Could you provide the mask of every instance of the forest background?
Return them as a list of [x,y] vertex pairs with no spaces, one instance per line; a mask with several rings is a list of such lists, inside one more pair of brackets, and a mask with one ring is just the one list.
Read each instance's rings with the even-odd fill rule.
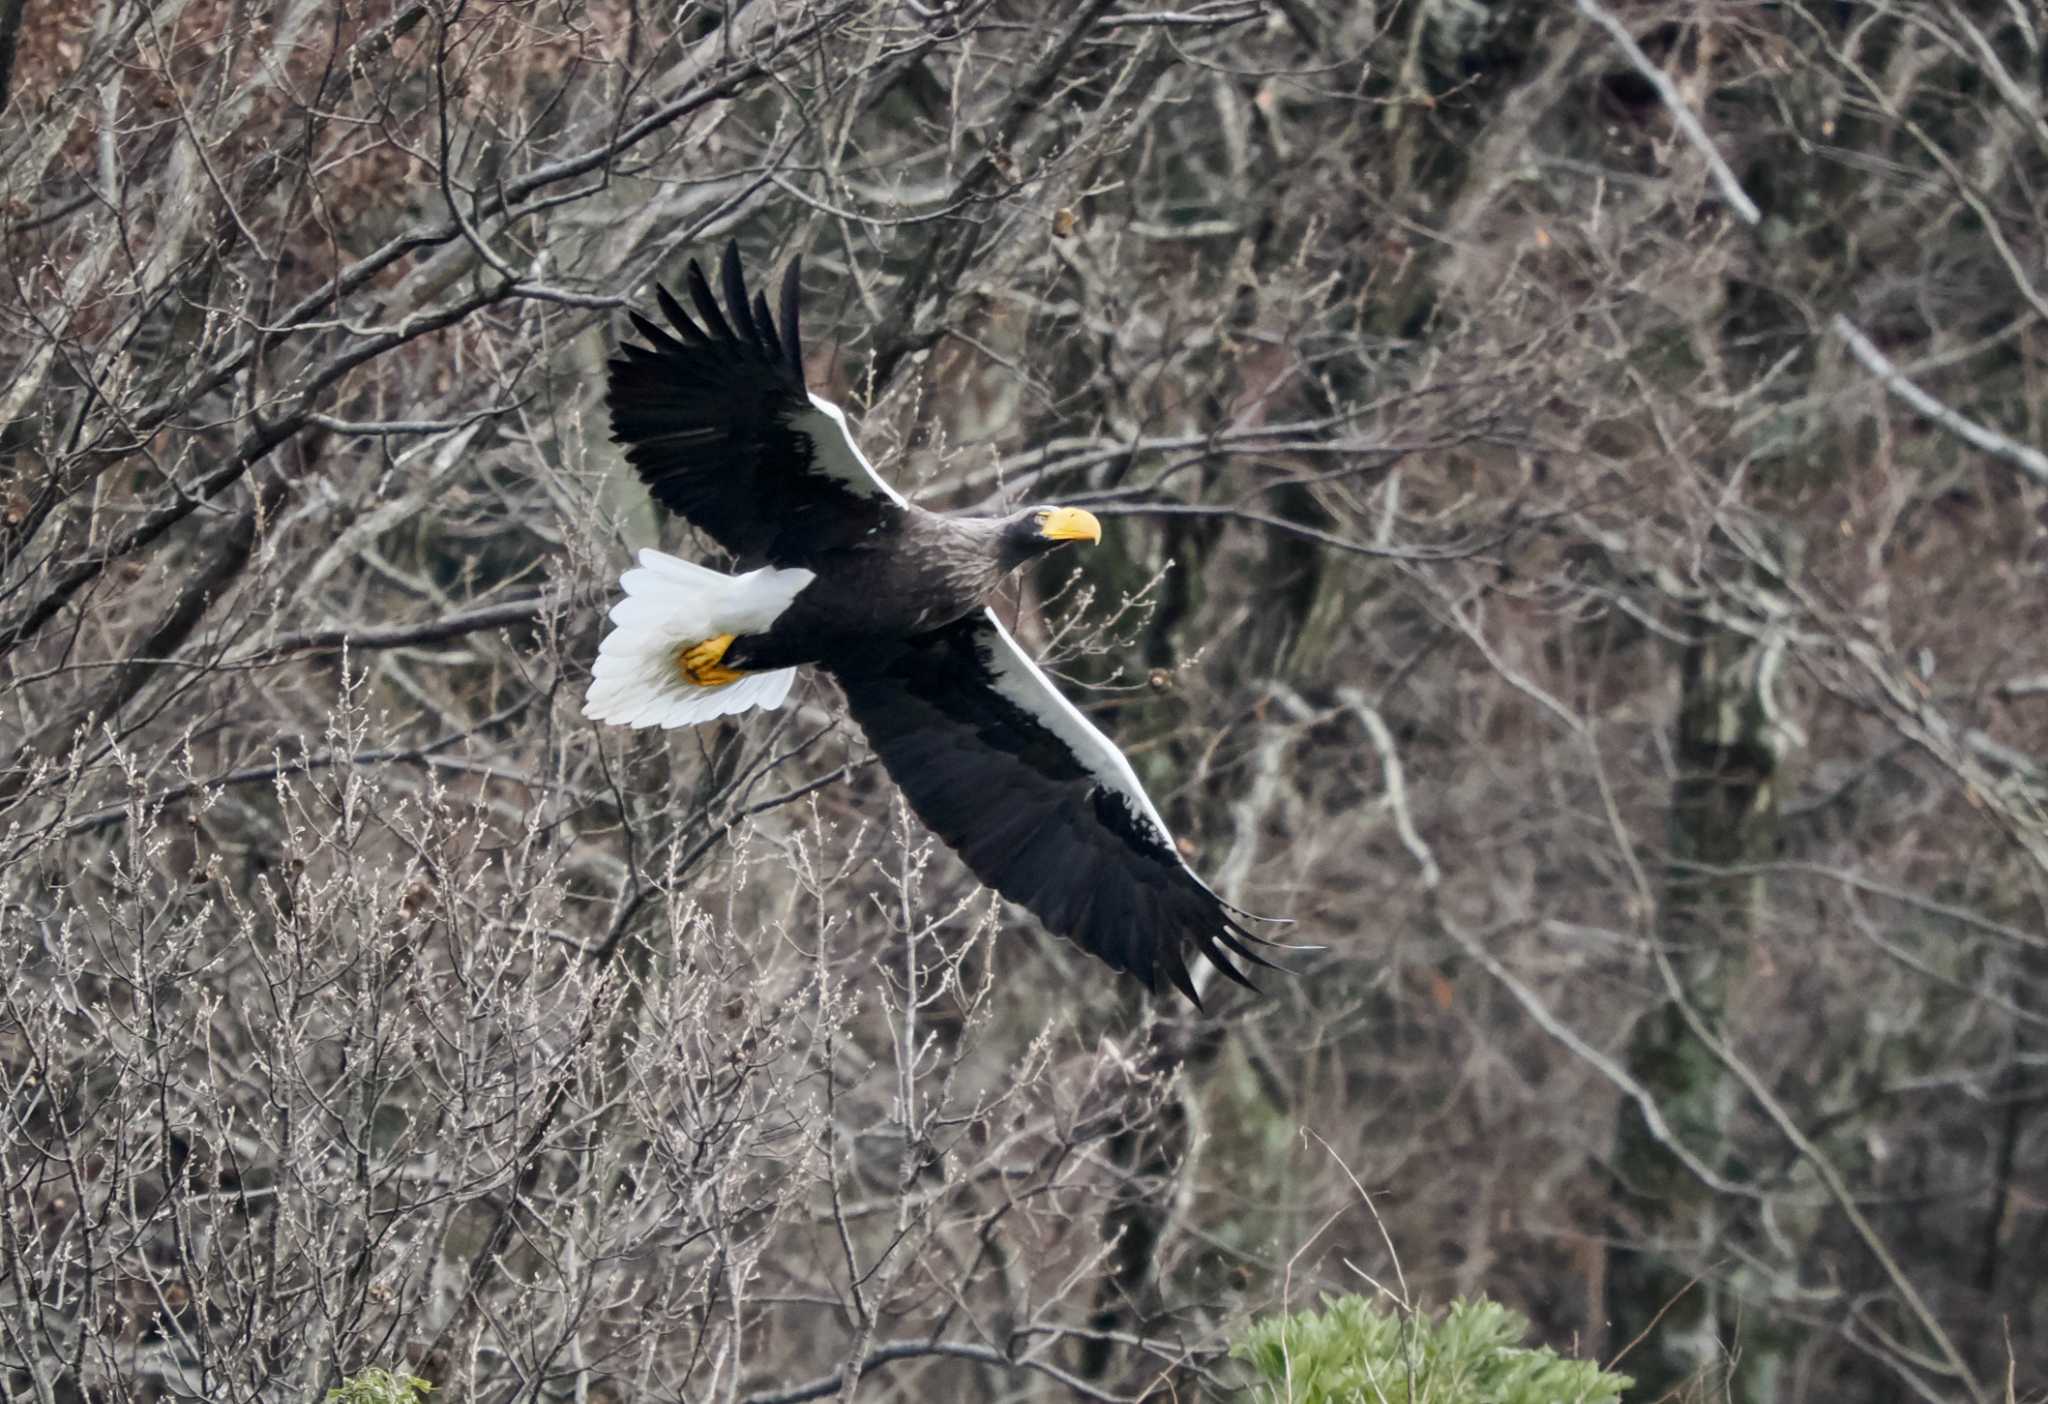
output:
[[[2048,1374],[2048,524],[2048,141],[2041,9],[2018,1],[753,0],[749,3],[11,0],[0,15],[0,1078],[0,1390],[43,1401],[314,1399],[367,1366],[410,1370],[462,1400],[1193,1399],[1233,1386],[1225,1349],[1251,1318],[1350,1291],[1422,1311],[1481,1292],[1527,1313],[1544,1342],[1624,1369],[1642,1398],[2040,1400]],[[631,307],[733,236],[758,274],[803,254],[810,382],[852,410],[869,456],[926,506],[1078,502],[1105,519],[1105,543],[1030,580],[1003,609],[1126,751],[1218,890],[1328,948],[1196,1012],[1113,979],[980,889],[920,831],[817,679],[783,712],[666,736],[593,728],[577,706],[618,573],[635,545],[709,552],[645,500],[607,439],[601,369]]]

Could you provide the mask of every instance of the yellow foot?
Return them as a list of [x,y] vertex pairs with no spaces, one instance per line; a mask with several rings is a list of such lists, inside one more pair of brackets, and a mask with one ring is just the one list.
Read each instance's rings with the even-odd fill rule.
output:
[[681,647],[675,655],[675,667],[682,680],[694,686],[712,688],[727,685],[745,676],[744,672],[722,666],[722,659],[736,637],[727,633],[698,643]]
[[723,656],[736,637],[728,633],[680,649],[676,656],[677,671],[684,680],[696,686],[709,688],[723,686],[739,680],[745,673],[721,666]]

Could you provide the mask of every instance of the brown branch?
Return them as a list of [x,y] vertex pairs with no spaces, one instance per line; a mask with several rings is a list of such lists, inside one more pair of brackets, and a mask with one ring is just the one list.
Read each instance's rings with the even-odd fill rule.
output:
[[19,37],[26,6],[26,0],[0,0],[0,112],[4,112],[11,97],[11,84]]
[[267,666],[293,657],[331,653],[345,650],[366,652],[447,641],[483,630],[529,622],[541,613],[544,602],[541,596],[532,596],[419,623],[381,628],[341,628],[304,632],[288,636],[223,665],[231,667]]
[[[512,720],[534,702],[531,694],[472,726],[417,747],[396,749],[382,748],[354,752],[330,751],[264,766],[248,767],[152,792],[136,803],[102,810],[76,819],[56,830],[56,837],[67,838],[102,830],[126,821],[135,810],[152,810],[207,791],[273,782],[338,766],[366,767],[397,764],[430,765],[440,752]],[[15,852],[15,859],[45,840],[44,833],[31,834]],[[532,783],[527,777],[506,775],[524,784]]]
[[[2015,466],[2037,480],[2048,483],[2048,456],[1957,412],[1914,384],[1845,314],[1837,313],[1830,321],[1831,329],[1846,343],[1855,359],[1879,379],[1886,389],[1920,415],[1979,450]],[[1667,75],[1649,59],[1622,23],[1596,0],[1574,0],[1579,11],[1610,35],[1635,69],[1655,89],[1682,135],[1706,163],[1711,178],[1739,220],[1754,233],[1760,229],[1763,215]]]
[[0,627],[0,658],[35,636],[73,597],[112,562],[150,544],[208,500],[216,498],[277,447],[313,424],[313,407],[321,393],[359,365],[461,321],[482,308],[502,300],[510,292],[510,283],[497,283],[448,306],[409,317],[396,326],[379,329],[334,356],[308,376],[294,412],[272,423],[259,418],[224,464],[101,551],[80,560],[56,579],[42,596]]
[[276,481],[238,512],[211,558],[183,586],[156,625],[140,639],[97,690],[80,706],[48,723],[22,745],[7,768],[0,771],[0,806],[15,800],[32,775],[34,757],[50,753],[84,725],[109,723],[180,649],[225,590],[249,563],[260,522],[270,518],[285,496],[284,484]]
[[[943,226],[897,291],[894,311],[881,325],[903,329],[875,349],[873,379],[876,386],[887,385],[904,357],[935,344],[944,331],[943,320],[919,329],[916,319],[917,308],[933,285],[949,291],[956,288],[979,246],[983,228],[982,221],[966,217]],[[944,202],[948,207],[979,198],[1009,159],[1009,151],[1028,119],[1042,107],[1059,80],[1068,73],[1072,59],[1082,40],[1117,0],[1086,0],[1013,97],[996,132]]]
[[1505,540],[1505,534],[1496,534],[1485,541],[1457,547],[1405,549],[1374,546],[1283,518],[1219,504],[1095,504],[1084,496],[1074,500],[1097,515],[1108,517],[1186,517],[1223,519],[1258,526],[1307,540],[1340,552],[1372,558],[1419,562],[1434,562],[1467,559],[1485,552]]
[[1972,1400],[1986,1398],[1984,1389],[1913,1281],[1863,1211],[1839,1170],[1813,1139],[1809,1137],[1753,1068],[1722,1041],[1693,1005],[1666,951],[1654,941],[1650,948],[1668,997],[1700,1044],[1741,1083],[1775,1127],[1813,1169],[1827,1193],[1903,1301],[1908,1313],[1932,1342],[1949,1374],[1965,1388]]
[[[350,295],[371,287],[396,264],[463,239],[462,223],[452,218],[407,230],[334,275],[203,368],[193,379],[124,417],[130,440],[119,448],[87,454],[80,471],[69,476],[59,493],[70,492],[143,448],[154,431],[228,383],[292,335],[335,325],[323,316]],[[849,3],[777,34],[778,47],[721,78],[667,102],[582,153],[545,164],[501,184],[472,211],[475,219],[497,217],[509,222],[530,214],[519,202],[555,184],[607,168],[619,155],[704,108],[737,95],[774,73],[769,63],[790,49],[826,37],[857,8]],[[337,357],[320,377],[323,385],[389,345],[352,358]],[[547,290],[509,282],[492,296],[541,295]],[[423,7],[413,7],[388,29],[400,35],[417,21]],[[9,625],[0,625],[0,655],[19,641]],[[400,342],[427,329],[410,320],[401,329]],[[18,528],[5,533],[20,538]]]

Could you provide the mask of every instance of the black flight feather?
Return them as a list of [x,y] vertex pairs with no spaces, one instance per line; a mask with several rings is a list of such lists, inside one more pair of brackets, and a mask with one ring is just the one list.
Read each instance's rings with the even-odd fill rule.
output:
[[[656,291],[659,307],[671,324],[682,336],[684,345],[701,346],[710,340],[667,289],[657,283]],[[675,344],[672,339],[666,339],[669,345]]]
[[666,289],[656,286],[657,302],[672,331],[634,312],[630,326],[643,344],[627,343],[609,366],[613,434],[654,497],[740,557],[779,566],[803,566],[823,551],[845,548],[902,519],[906,508],[863,462],[842,427],[815,409],[805,388],[797,309],[800,286],[793,273],[783,278],[783,326],[776,327],[765,298],[752,298],[745,287],[736,244],[727,244],[720,270],[728,307],[722,309],[700,262],[690,260],[685,280],[695,317]]
[[780,361],[784,354],[779,344],[775,327],[770,315],[768,302],[764,293],[756,292],[753,305],[754,322],[763,349],[771,361]]
[[792,257],[785,272],[781,294],[781,332],[783,347],[791,372],[801,382],[804,371],[800,346],[799,317],[801,254]]
[[716,341],[733,341],[737,340],[714,296],[700,264],[693,258],[687,268],[686,281],[700,321],[708,339]]
[[741,268],[737,241],[728,242],[721,263],[721,273],[726,303],[731,321],[739,339],[758,348],[765,348],[766,344],[760,328],[755,324]]
[[1033,913],[1045,927],[1156,989],[1163,982],[1195,999],[1188,953],[1197,952],[1233,982],[1255,988],[1233,959],[1269,966],[1217,896],[1186,867],[1112,744],[1057,695],[984,610],[909,640],[871,640],[825,662],[842,683],[852,715],[914,811],[981,881]]

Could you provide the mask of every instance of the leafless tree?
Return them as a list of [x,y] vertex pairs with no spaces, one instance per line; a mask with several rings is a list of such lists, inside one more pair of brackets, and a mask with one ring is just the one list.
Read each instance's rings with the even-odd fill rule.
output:
[[[1757,1399],[1982,1398],[2042,1376],[2044,888],[2043,515],[2040,19],[2018,6],[1281,0],[754,0],[741,6],[105,0],[0,12],[0,151],[0,1072],[0,1388],[40,1400],[315,1398],[358,1369],[387,1364],[476,1399],[1183,1398],[1230,1384],[1218,1354],[1247,1315],[1402,1274],[1421,1301],[1484,1290],[1650,1384]],[[661,737],[591,728],[577,708],[615,575],[634,544],[709,553],[647,503],[606,439],[601,367],[627,308],[728,236],[762,269],[803,252],[810,381],[854,411],[870,457],[929,506],[1072,500],[1104,517],[1111,539],[1021,592],[1019,629],[1116,735],[1219,890],[1325,944],[1255,998],[1219,986],[1199,1016],[1115,985],[984,892],[915,825],[819,680],[781,713]]]

